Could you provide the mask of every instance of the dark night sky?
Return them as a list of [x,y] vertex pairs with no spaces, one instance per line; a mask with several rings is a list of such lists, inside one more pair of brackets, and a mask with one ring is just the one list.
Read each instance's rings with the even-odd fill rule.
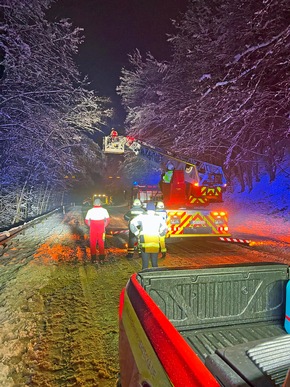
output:
[[187,0],[58,0],[53,6],[50,12],[50,18],[69,18],[75,26],[84,28],[85,41],[80,47],[77,61],[83,74],[87,74],[92,86],[100,95],[111,97],[118,107],[119,99],[116,95],[115,89],[119,82],[121,68],[128,66],[128,54],[133,52],[137,48],[144,54],[149,51],[159,60],[168,59],[170,55],[169,45],[166,41],[166,34],[174,32],[171,19],[177,19],[186,10]]

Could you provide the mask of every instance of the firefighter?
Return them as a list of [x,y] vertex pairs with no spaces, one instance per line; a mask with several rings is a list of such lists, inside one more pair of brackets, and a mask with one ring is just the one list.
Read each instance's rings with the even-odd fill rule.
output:
[[170,161],[167,165],[167,169],[165,173],[163,174],[162,179],[163,183],[165,183],[169,184],[171,182],[173,174],[174,168],[173,164]]
[[159,184],[161,190],[163,194],[163,197],[167,199],[170,197],[171,185],[171,183],[170,185],[173,175],[174,167],[172,163],[170,162],[168,162],[166,167],[166,171],[162,174],[160,183]]
[[146,207],[147,213],[139,215],[133,219],[130,223],[130,228],[132,232],[138,237],[141,248],[142,262],[142,269],[145,269],[149,267],[149,260],[151,261],[152,267],[158,267],[158,255],[160,247],[159,241],[160,237],[165,235],[167,229],[166,224],[162,217],[155,213],[155,204],[152,202],[148,202]]
[[105,258],[105,250],[104,246],[105,236],[105,227],[109,224],[110,218],[107,210],[101,206],[101,201],[98,197],[94,200],[93,207],[86,213],[85,221],[86,225],[90,227],[90,239],[91,261],[92,263],[96,262],[96,246],[98,243],[99,253],[99,259],[100,263],[103,263]]
[[130,224],[131,220],[135,218],[137,215],[144,214],[146,213],[145,209],[142,207],[142,203],[139,199],[135,199],[131,208],[124,216],[124,220],[128,221],[129,233],[128,248],[126,258],[133,258],[134,252],[134,247],[137,242],[137,239],[135,235],[130,229]]
[[112,129],[110,135],[112,142],[115,142],[118,136],[118,132],[113,128]]
[[[166,224],[167,217],[167,213],[165,209],[164,204],[162,201],[158,201],[156,205],[156,214],[160,215]],[[165,234],[164,236],[160,236],[160,250],[162,254],[162,258],[165,258],[166,256],[167,248],[166,250],[165,238]]]

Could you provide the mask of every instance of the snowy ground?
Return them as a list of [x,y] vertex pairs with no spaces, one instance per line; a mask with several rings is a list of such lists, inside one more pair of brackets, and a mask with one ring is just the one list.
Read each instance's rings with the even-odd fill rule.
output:
[[[104,266],[92,265],[89,260],[88,230],[83,223],[83,214],[79,208],[73,208],[66,215],[56,214],[12,239],[2,252],[0,259],[0,281],[2,285],[0,296],[0,386],[8,387],[29,385],[40,386],[61,386],[111,387],[115,386],[118,373],[118,314],[119,294],[131,275],[141,269],[141,261],[137,256],[130,261],[125,258],[126,250],[122,241],[115,237],[107,237],[107,257]],[[274,244],[276,250],[272,251],[230,243],[197,241],[192,242],[188,240],[180,243],[168,244],[168,257],[159,260],[159,267],[198,267],[238,263],[275,261],[286,264],[289,255],[277,254],[278,243]],[[112,227],[120,227],[124,225],[123,215],[126,208],[110,209]],[[237,218],[233,217],[231,223],[235,223]]]
[[272,254],[273,258],[290,265],[290,168],[285,165],[278,174],[276,180],[270,184],[268,176],[263,176],[260,182],[256,183],[252,191],[240,193],[237,184],[232,192],[228,191],[224,196],[224,207],[228,210],[230,231],[233,237],[252,240],[250,245],[256,251]]
[[261,237],[287,243],[290,245],[290,176],[285,170],[278,173],[276,180],[270,183],[267,175],[263,176],[260,182],[256,184],[251,192],[247,192],[239,193],[238,185],[233,192],[229,192],[225,194],[225,205],[229,212],[229,221],[231,229],[237,237],[257,238]]
[[[118,371],[118,309],[119,295],[131,274],[141,269],[141,261],[137,256],[132,260],[125,259],[126,250],[122,238],[107,237],[107,257],[105,266],[92,265],[89,261],[88,231],[83,222],[83,212],[76,208],[64,215],[56,214],[12,239],[0,253],[0,280],[1,284],[0,303],[0,386],[10,387],[23,385],[46,386],[64,385],[69,386],[114,387]],[[246,246],[221,242],[187,241],[168,245],[168,253],[166,259],[159,261],[159,267],[201,267],[205,265],[220,265],[236,263],[275,261],[290,264],[290,222],[289,213],[290,199],[289,180],[285,174],[270,184],[265,177],[256,185],[251,193],[228,192],[225,196],[224,207],[228,209],[230,229],[234,237],[252,239],[252,246]],[[126,227],[123,217],[127,207],[110,209],[112,227]]]

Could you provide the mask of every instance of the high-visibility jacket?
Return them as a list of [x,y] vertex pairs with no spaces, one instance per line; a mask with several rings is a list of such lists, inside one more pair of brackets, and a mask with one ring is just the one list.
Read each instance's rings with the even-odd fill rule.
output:
[[[167,213],[165,209],[163,208],[157,208],[156,210],[156,214],[160,216],[161,216],[165,223],[167,223]],[[165,240],[165,234],[164,236],[160,236],[160,241],[159,239],[160,245],[160,250],[162,253],[166,253],[167,251]]]
[[139,240],[141,246],[144,251],[150,253],[154,253],[159,252],[160,243],[159,242],[160,236],[165,236],[167,229],[166,224],[162,217],[150,211],[149,213],[145,214],[139,215],[133,219],[130,223],[130,228],[133,233],[138,236]]
[[165,209],[163,208],[156,208],[156,214],[161,216],[164,220],[166,223],[167,217],[167,213]]
[[128,220],[129,229],[128,248],[127,250],[128,254],[132,254],[133,255],[135,250],[135,246],[137,243],[137,238],[134,233],[130,230],[130,223],[132,219],[141,214],[145,214],[146,213],[145,209],[140,206],[132,206],[132,207],[126,214],[125,212],[124,218],[127,222]]
[[129,222],[132,220],[132,219],[141,214],[145,214],[146,213],[145,209],[139,206],[132,206],[132,207],[126,214],[125,212],[124,219]]
[[170,183],[172,179],[173,173],[173,171],[169,170],[170,171],[166,171],[163,176],[163,182],[166,183]]

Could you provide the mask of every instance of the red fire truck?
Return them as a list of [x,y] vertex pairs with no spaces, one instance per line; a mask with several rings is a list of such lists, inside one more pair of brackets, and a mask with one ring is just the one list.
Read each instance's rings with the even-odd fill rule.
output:
[[163,177],[159,184],[155,186],[135,186],[133,190],[133,198],[139,198],[144,204],[149,201],[163,201],[167,212],[167,222],[168,230],[166,238],[202,237],[211,237],[230,236],[228,225],[228,218],[227,213],[222,206],[222,195],[226,185],[226,180],[222,168],[219,166],[191,158],[185,161],[178,158],[168,152],[131,137],[119,136],[113,141],[110,136],[104,137],[103,148],[104,153],[121,154],[128,150],[132,151],[139,156],[145,158],[156,165],[160,170],[165,166]]

